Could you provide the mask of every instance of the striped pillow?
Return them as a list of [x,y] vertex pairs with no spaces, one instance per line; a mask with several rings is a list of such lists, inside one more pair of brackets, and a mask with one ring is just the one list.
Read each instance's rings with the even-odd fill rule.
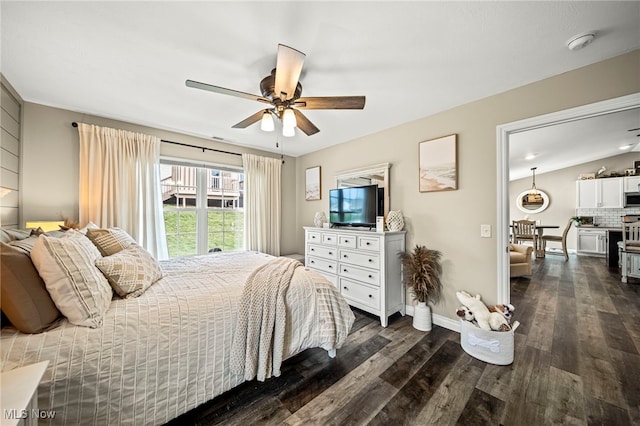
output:
[[102,272],[118,295],[124,298],[138,297],[148,288],[162,277],[162,271],[157,261],[142,247],[135,243],[131,243],[128,247],[115,254],[97,259],[95,264]]
[[124,249],[134,242],[133,238],[125,231],[119,228],[115,228],[103,229],[99,228],[95,229],[89,228],[86,233],[86,235],[95,245],[103,256],[109,256],[115,254]]
[[31,260],[45,283],[46,288],[55,304],[60,311],[72,324],[96,328],[102,326],[102,318],[111,303],[113,292],[107,280],[95,265],[95,261],[101,257],[99,252],[93,244],[80,232],[73,230],[68,230],[62,238],[52,238],[42,234],[31,250]]

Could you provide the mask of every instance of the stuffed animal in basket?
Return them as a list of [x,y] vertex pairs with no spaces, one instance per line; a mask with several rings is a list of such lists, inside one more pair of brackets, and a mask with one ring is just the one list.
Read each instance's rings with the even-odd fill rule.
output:
[[464,291],[459,291],[455,293],[458,299],[458,300],[472,312],[478,325],[482,329],[487,330],[491,330],[489,322],[490,313],[487,307],[480,299],[480,295],[472,296],[468,293]]
[[476,323],[474,313],[465,306],[461,306],[457,309],[456,314],[457,316],[470,322]]
[[492,312],[496,312],[504,316],[505,319],[509,322],[511,321],[515,308],[513,305],[509,304],[498,304],[496,305],[492,305],[488,306],[489,311]]
[[472,296],[468,293],[464,291],[457,291],[456,295],[458,299],[473,315],[477,324],[481,329],[497,331],[507,331],[511,329],[509,323],[503,314],[496,312],[490,312],[487,306],[480,300],[480,295]]

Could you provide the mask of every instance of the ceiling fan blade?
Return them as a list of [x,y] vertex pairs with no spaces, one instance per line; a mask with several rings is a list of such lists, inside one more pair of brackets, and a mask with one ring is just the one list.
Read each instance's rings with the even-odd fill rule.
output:
[[314,134],[319,132],[319,129],[310,121],[307,118],[303,113],[293,108],[296,118],[296,127],[303,131],[306,135],[310,136]]
[[254,100],[267,103],[271,103],[269,100],[263,97],[243,92],[212,85],[191,80],[186,80],[186,86],[188,87],[195,88],[212,92],[222,94],[238,97],[251,100]]
[[280,98],[284,100],[292,99],[294,95],[302,69],[306,55],[299,51],[279,43],[278,48],[275,81],[275,90],[274,97]]
[[341,96],[337,97],[302,97],[294,102],[295,107],[305,109],[363,109],[365,105],[366,96]]
[[245,128],[261,120],[264,110],[261,110],[256,113],[250,116],[236,124],[231,127],[233,128]]

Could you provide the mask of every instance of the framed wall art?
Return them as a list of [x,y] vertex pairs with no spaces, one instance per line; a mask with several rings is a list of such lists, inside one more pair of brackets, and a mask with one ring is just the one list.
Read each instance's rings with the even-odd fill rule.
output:
[[305,182],[305,200],[321,200],[321,166],[314,166],[306,169]]
[[457,134],[453,134],[435,139],[420,142],[419,147],[419,192],[427,192],[453,190],[457,189],[458,182],[457,163]]

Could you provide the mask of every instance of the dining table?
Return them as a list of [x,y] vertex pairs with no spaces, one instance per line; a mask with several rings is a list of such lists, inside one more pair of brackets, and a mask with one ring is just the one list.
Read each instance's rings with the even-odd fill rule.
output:
[[[544,229],[558,229],[561,227],[558,225],[543,225],[539,224],[541,225],[536,225],[536,232],[537,236],[534,247],[534,251],[536,258],[545,258],[545,252],[542,238],[544,234]],[[514,225],[510,225],[511,228]]]

